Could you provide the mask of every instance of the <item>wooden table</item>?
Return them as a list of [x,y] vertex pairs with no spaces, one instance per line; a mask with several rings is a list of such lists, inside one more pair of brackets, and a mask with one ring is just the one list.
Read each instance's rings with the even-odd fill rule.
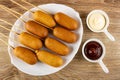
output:
[[[56,73],[46,76],[32,76],[24,73],[15,68],[10,62],[10,60],[7,49],[7,45],[6,45],[2,42],[0,42],[0,80],[119,80],[120,78],[120,51],[119,53],[120,47],[120,4],[120,0],[28,0],[29,2],[34,4],[37,5],[49,3],[55,3],[64,4],[73,8],[79,12],[83,22],[84,29],[84,33],[82,43],[77,54],[74,58],[70,64],[60,71]],[[97,64],[91,63],[86,61],[81,54],[81,48],[84,42],[88,39],[90,39],[91,38],[97,38],[99,39],[105,44],[106,48],[106,55],[104,59],[103,60],[107,67],[109,68],[110,72],[109,74],[104,73],[100,66]],[[110,41],[105,35],[104,33],[94,33],[89,30],[86,25],[86,22],[85,22],[87,14],[92,10],[94,10],[95,9],[99,9],[103,10],[107,12],[110,18],[110,25],[108,31],[114,36],[116,40],[115,42]],[[22,13],[26,11],[12,3],[8,0],[0,0],[0,4],[4,4],[6,6]],[[8,13],[1,9],[0,10],[0,18],[8,21],[12,23],[14,23],[16,19],[16,18],[12,16]],[[3,34],[8,35],[9,33],[9,32],[1,28],[0,27],[0,32],[5,33]],[[6,26],[7,28],[11,28],[12,27],[2,22],[0,22],[0,24]],[[23,3],[22,3],[25,7],[29,8],[33,8]],[[2,36],[0,36],[3,40],[7,41],[7,38],[5,38]],[[18,1],[21,3],[20,0],[15,0]]]

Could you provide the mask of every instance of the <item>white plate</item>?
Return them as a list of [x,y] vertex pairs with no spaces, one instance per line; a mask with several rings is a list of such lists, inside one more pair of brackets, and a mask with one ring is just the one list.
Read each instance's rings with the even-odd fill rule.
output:
[[[70,16],[75,19],[79,22],[79,28],[75,31],[74,32],[78,34],[78,38],[77,42],[76,42],[72,44],[68,44],[62,41],[60,41],[71,47],[72,49],[72,50],[69,55],[65,56],[62,56],[62,57],[65,61],[63,65],[61,67],[55,68],[43,63],[39,62],[34,65],[30,65],[17,58],[17,57],[13,55],[13,49],[11,49],[8,45],[8,51],[11,59],[11,63],[17,68],[23,72],[31,75],[41,76],[51,74],[56,72],[62,69],[69,64],[74,57],[78,50],[82,40],[83,31],[83,27],[81,19],[78,12],[77,12],[73,9],[67,6],[61,4],[57,4],[51,3],[52,4],[48,4],[40,5],[39,7],[51,13],[52,14],[54,14],[58,12],[62,12]],[[25,31],[24,24],[19,18],[15,23],[13,27],[12,26],[12,30],[17,32],[19,33],[23,32],[18,29],[22,29],[24,31]],[[22,18],[27,21],[30,20],[26,17],[32,17],[31,13],[28,10],[26,13],[21,16],[21,18]],[[15,42],[13,42],[10,38],[9,40],[9,44],[13,46],[13,47],[20,46],[24,46],[22,45],[18,42],[13,41]],[[15,33],[11,32],[10,33],[9,37],[15,40],[17,40],[17,35]],[[36,10],[39,8],[32,8],[31,10],[35,11]]]

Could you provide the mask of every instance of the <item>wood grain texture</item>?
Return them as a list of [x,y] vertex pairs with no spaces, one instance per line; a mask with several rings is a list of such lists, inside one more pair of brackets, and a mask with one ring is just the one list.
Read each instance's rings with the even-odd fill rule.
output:
[[[37,76],[32,76],[24,73],[15,68],[10,62],[10,59],[7,51],[7,47],[4,43],[0,42],[0,80],[120,80],[120,51],[119,53],[120,47],[120,0],[26,0],[36,5],[44,4],[49,3],[55,3],[64,4],[73,8],[79,12],[83,22],[84,29],[84,33],[83,37],[82,44],[88,39],[93,38],[97,38],[101,40],[105,44],[106,48],[106,55],[104,59],[103,60],[107,67],[109,68],[110,72],[109,74],[105,74],[102,70],[100,66],[98,64],[94,64],[86,61],[82,56],[81,53],[81,49],[82,45],[81,45],[77,54],[70,64],[66,67],[60,71],[56,73],[46,76],[41,76],[43,77]],[[92,10],[94,10],[95,9],[99,9],[103,10],[107,12],[110,18],[110,25],[108,31],[115,37],[116,41],[114,42],[110,41],[105,35],[104,33],[94,33],[92,32],[87,28],[85,20],[88,13]],[[16,5],[12,3],[8,0],[0,0],[0,4],[3,4],[8,7],[15,10],[21,12],[19,13],[24,13],[25,11]],[[5,12],[4,10],[0,9],[0,18],[8,21],[12,23],[14,23],[16,19],[16,18]],[[9,33],[9,32],[1,28],[0,27],[0,32],[5,33],[3,34],[8,35]],[[0,24],[5,26],[9,28],[11,28],[12,27],[2,22],[0,22]],[[32,7],[23,3],[22,3],[25,7],[29,8],[33,8]],[[7,41],[7,39],[1,36],[0,36],[3,40]],[[20,0],[15,0],[17,1],[21,3]]]

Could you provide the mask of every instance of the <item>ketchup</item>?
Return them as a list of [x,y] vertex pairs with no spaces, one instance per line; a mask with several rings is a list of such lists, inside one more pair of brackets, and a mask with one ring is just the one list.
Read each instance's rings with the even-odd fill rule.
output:
[[87,57],[88,58],[92,60],[95,60],[100,58],[102,54],[103,50],[101,45],[97,42],[93,41],[89,42],[88,42],[85,47],[84,50],[85,54]]

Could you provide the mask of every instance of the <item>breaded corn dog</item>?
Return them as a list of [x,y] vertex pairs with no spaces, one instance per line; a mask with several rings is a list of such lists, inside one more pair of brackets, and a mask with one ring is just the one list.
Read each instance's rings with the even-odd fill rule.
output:
[[44,50],[37,50],[36,52],[38,59],[42,62],[54,67],[58,67],[62,65],[63,65],[63,59],[59,56],[51,53]]
[[40,37],[41,38],[45,38],[48,34],[48,30],[44,27],[37,23],[33,21],[29,21],[25,23],[25,28],[30,32]]
[[45,39],[45,46],[49,49],[63,56],[67,55],[68,53],[69,55],[70,50],[68,46],[52,38],[48,37]]
[[74,19],[65,14],[61,12],[59,12],[54,15],[54,19],[55,19],[57,23],[66,28],[70,30],[74,30],[78,28],[78,22]]
[[51,15],[45,13],[41,11],[35,11],[33,15],[34,19],[37,21],[42,23],[51,28],[52,26],[53,28],[56,24],[54,20]]
[[42,46],[42,42],[39,38],[35,37],[32,35],[25,32],[23,32],[19,35],[18,39],[20,43],[26,46],[36,50],[41,48]]
[[56,27],[55,27],[53,31],[53,35],[62,40],[69,43],[73,43],[77,41],[77,34],[75,34],[75,33],[68,30],[64,28],[58,26]]
[[14,51],[14,55],[27,63],[32,65],[36,63],[37,63],[37,57],[34,52],[29,49],[22,47],[19,46],[15,48]]

